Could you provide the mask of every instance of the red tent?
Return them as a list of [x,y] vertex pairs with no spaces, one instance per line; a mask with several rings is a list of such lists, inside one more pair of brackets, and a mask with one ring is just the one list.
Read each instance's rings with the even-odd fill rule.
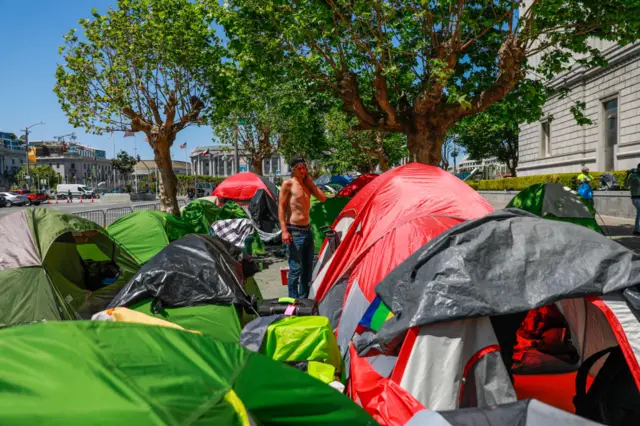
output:
[[377,174],[365,174],[360,176],[348,184],[338,192],[336,196],[341,197],[350,197],[354,196],[357,192],[378,176]]
[[[337,233],[342,235],[341,242],[328,260],[327,247],[320,254],[321,266],[312,286],[311,294],[320,304],[321,313],[332,319],[345,362],[352,365],[350,387],[370,382],[364,377],[353,377],[361,372],[366,375],[365,369],[349,362],[349,345],[360,320],[375,297],[374,288],[384,277],[426,243],[444,231],[464,221],[481,217],[493,211],[491,205],[475,191],[455,176],[437,167],[413,163],[389,171],[375,179],[360,190],[341,212],[333,226]],[[374,385],[367,402],[373,403],[381,389]],[[363,387],[353,394],[367,393]]]
[[275,200],[277,199],[277,189],[273,183],[251,172],[243,172],[231,176],[224,180],[221,184],[217,186],[212,195],[222,199],[229,200],[243,201],[252,199],[255,194],[258,190],[263,189]]

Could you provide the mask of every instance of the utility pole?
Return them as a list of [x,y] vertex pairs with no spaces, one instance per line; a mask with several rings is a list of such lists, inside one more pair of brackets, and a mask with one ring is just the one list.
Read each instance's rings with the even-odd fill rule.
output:
[[25,134],[26,166],[26,174],[25,179],[27,187],[28,190],[29,188],[29,155],[29,129],[35,126],[46,124],[43,122],[39,122],[25,127]]
[[454,165],[454,175],[458,174],[457,173],[457,159],[458,153],[456,147],[456,134],[454,134],[453,137],[453,150],[452,154]]
[[[116,189],[117,185],[116,180],[116,168],[112,161],[113,177],[113,188],[111,189]],[[111,135],[112,139],[113,147],[114,152],[113,161],[115,161],[117,157],[116,154],[116,148],[114,136],[114,132],[112,130]]]
[[240,172],[239,158],[238,145],[239,122],[239,121],[240,120],[236,120],[236,125],[234,139],[234,154],[235,172],[238,173]]

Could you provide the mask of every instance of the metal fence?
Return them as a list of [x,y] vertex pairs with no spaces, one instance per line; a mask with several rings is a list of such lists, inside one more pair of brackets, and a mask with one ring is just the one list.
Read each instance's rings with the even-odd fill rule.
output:
[[[92,210],[72,213],[75,215],[94,222],[104,227],[107,227],[120,218],[136,211],[145,210],[160,210],[160,202],[136,205],[129,207],[110,208],[102,210]],[[177,206],[182,207],[188,204],[188,200],[180,199]]]

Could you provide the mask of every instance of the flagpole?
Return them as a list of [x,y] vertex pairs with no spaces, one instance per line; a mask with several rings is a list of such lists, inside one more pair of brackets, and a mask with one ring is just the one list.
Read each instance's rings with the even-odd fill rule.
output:
[[137,172],[137,160],[138,162],[136,143],[136,136],[134,132],[134,154],[136,161],[136,166],[134,166],[134,186],[135,192],[137,195],[138,191]]
[[[115,189],[117,185],[116,182],[116,169],[112,162],[113,174],[113,188],[111,189]],[[114,136],[114,132],[112,130],[111,134],[113,146],[114,154],[113,160],[114,158],[114,161],[117,157],[116,156],[116,148]]]

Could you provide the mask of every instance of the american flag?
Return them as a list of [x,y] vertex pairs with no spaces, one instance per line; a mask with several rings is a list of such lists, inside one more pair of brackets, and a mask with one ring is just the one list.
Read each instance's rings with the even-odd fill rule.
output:
[[124,137],[133,137],[135,136],[135,132],[131,131],[125,131],[124,133]]
[[185,143],[179,145],[180,150],[181,149],[185,149],[187,145],[186,141]]

